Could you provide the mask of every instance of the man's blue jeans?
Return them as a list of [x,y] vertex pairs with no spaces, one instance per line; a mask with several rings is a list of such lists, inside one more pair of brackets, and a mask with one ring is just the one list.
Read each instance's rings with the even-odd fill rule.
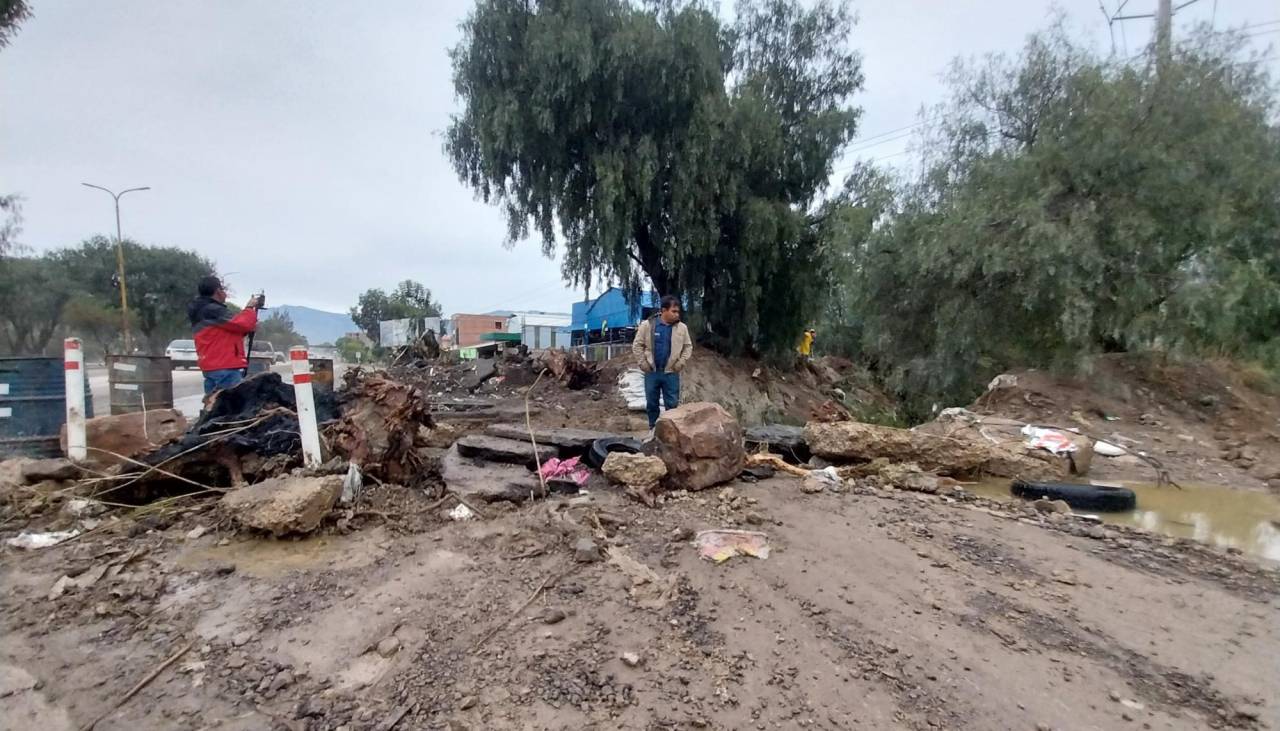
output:
[[242,382],[243,376],[241,369],[222,369],[224,370],[204,371],[204,392],[206,396],[218,390],[224,390],[235,386]]
[[646,409],[650,428],[654,427],[660,415],[659,399],[660,394],[667,409],[673,409],[679,405],[680,387],[680,377],[679,373],[650,372],[645,374],[644,379],[646,401]]

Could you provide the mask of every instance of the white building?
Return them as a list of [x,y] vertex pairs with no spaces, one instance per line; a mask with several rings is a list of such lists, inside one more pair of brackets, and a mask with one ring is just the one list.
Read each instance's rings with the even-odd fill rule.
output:
[[555,313],[539,311],[516,311],[511,313],[507,321],[507,332],[522,333],[526,326],[548,327],[555,328],[567,328],[571,325],[572,317],[570,313]]

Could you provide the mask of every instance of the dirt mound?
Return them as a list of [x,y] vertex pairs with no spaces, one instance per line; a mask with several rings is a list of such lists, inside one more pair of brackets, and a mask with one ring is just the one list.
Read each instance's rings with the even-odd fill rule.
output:
[[[837,400],[861,419],[879,421],[881,416],[892,413],[894,402],[873,386],[867,372],[846,359],[823,358],[789,367],[779,367],[744,358],[729,358],[703,348],[698,349],[682,374],[681,402],[706,401],[720,404],[745,426],[775,423],[804,425],[826,401]],[[600,387],[616,383],[621,372],[637,367],[633,356],[627,355],[609,360],[601,370]]]
[[[1076,428],[1130,451],[1143,451],[1162,460],[1177,480],[1255,488],[1267,486],[1280,492],[1280,400],[1274,386],[1266,377],[1233,363],[1218,361],[1184,362],[1150,355],[1116,354],[1097,358],[1087,376],[1065,377],[1039,370],[1019,371],[997,377],[989,390],[975,401],[970,410],[986,415],[996,415],[1036,424]],[[1134,457],[1094,460],[1095,476],[1122,479],[1149,479],[1149,473]]]

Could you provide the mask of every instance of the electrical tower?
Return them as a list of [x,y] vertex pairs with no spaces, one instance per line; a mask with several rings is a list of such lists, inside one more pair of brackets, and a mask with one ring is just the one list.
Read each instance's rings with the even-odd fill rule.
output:
[[1100,0],[1100,7],[1107,20],[1109,28],[1112,32],[1112,41],[1113,53],[1115,48],[1114,27],[1115,22],[1153,18],[1155,22],[1154,44],[1158,68],[1163,67],[1169,60],[1172,50],[1172,19],[1177,12],[1200,1],[1198,0],[1186,0],[1174,7],[1172,0],[1157,0],[1157,7],[1153,13],[1122,14],[1131,0],[1122,0],[1114,12],[1110,12]]

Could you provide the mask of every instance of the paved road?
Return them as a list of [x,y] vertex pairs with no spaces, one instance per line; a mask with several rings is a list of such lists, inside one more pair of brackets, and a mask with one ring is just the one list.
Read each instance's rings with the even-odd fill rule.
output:
[[[201,409],[203,393],[203,376],[199,370],[174,370],[173,374],[174,388],[174,406],[189,419],[195,419]],[[91,365],[87,367],[95,415],[109,415],[109,397],[107,369],[101,365]],[[280,374],[288,384],[292,382],[289,364],[275,365],[272,370]]]

